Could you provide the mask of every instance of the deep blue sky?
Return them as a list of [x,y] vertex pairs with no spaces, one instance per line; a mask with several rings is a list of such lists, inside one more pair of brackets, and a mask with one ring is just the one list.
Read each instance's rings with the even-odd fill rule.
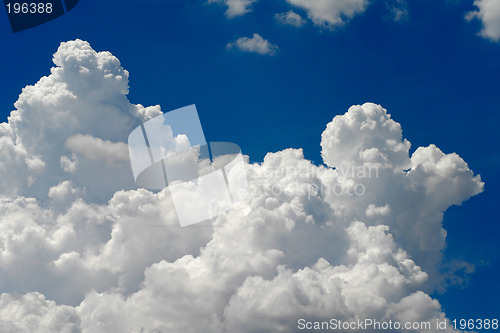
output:
[[[306,157],[320,164],[320,136],[326,125],[335,115],[345,113],[349,106],[369,101],[383,105],[403,127],[404,135],[412,144],[412,152],[418,147],[434,143],[446,153],[457,152],[486,183],[485,192],[446,213],[444,223],[448,233],[447,259],[462,259],[477,265],[477,270],[466,289],[450,288],[444,295],[437,295],[449,318],[487,318],[499,314],[500,288],[496,282],[500,275],[499,224],[495,210],[500,182],[496,167],[500,162],[499,144],[500,78],[500,45],[479,37],[480,23],[464,21],[464,13],[474,9],[472,0],[408,0],[409,18],[402,22],[391,21],[383,1],[374,1],[365,13],[357,16],[344,27],[332,31],[317,29],[310,21],[302,28],[283,26],[275,21],[274,14],[290,9],[285,1],[261,1],[254,5],[252,13],[232,19],[225,18],[222,6],[205,5],[203,0],[141,0],[82,0],[74,9],[56,20],[29,30],[12,34],[4,11],[0,13],[0,102],[1,118],[4,122],[23,87],[50,73],[51,59],[60,42],[78,38],[89,41],[95,50],[110,50],[130,73],[130,102],[146,105],[160,104],[165,111],[192,104],[196,104],[208,140],[237,142],[253,161],[261,161],[266,153],[291,147],[304,149]],[[226,50],[225,45],[239,37],[248,36],[258,33],[281,49],[274,57]]]

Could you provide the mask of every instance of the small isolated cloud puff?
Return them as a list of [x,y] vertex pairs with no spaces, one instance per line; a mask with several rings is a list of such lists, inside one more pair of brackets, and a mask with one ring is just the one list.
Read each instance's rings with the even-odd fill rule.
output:
[[51,187],[48,194],[49,198],[53,199],[60,200],[70,197],[73,195],[77,194],[78,190],[78,189],[74,188],[72,185],[71,181],[64,181],[62,182],[56,186]]
[[500,0],[475,0],[474,5],[479,9],[466,14],[466,18],[469,22],[474,19],[478,19],[482,22],[483,28],[479,34],[483,37],[492,40],[490,41],[498,42],[500,39]]
[[227,7],[225,14],[229,19],[234,17],[243,15],[251,11],[251,7],[253,3],[257,2],[259,0],[208,0],[207,4],[208,3],[215,3],[223,5]]
[[279,13],[275,14],[275,16],[276,20],[282,24],[296,27],[300,27],[304,25],[306,22],[300,15],[292,11],[289,11],[285,13]]
[[[7,123],[0,124],[0,171],[10,176],[0,178],[0,305],[0,332],[165,332],[202,333],[299,332],[298,319],[353,321],[360,318],[402,322],[448,320],[438,301],[428,295],[448,281],[462,282],[453,272],[472,273],[466,263],[455,264],[443,278],[441,271],[447,234],[442,225],[444,211],[483,191],[483,182],[457,154],[445,154],[437,146],[420,147],[410,156],[410,142],[403,138],[401,126],[379,105],[368,103],[351,107],[345,114],[335,116],[320,136],[324,165],[315,165],[305,158],[301,149],[288,149],[266,155],[262,163],[245,164],[249,195],[236,207],[207,222],[181,229],[169,188],[156,193],[134,187],[122,190],[133,178],[121,144],[138,124],[162,112],[159,107],[134,106],[127,100],[128,74],[109,52],[95,52],[88,43],[79,40],[62,43],[55,54],[51,75],[24,89]],[[112,166],[105,158],[115,153]]]
[[229,50],[235,48],[243,52],[256,53],[262,55],[272,55],[276,54],[279,50],[278,46],[271,43],[258,34],[254,33],[252,38],[247,37],[243,37],[239,38],[234,42],[227,44],[226,48]]
[[370,204],[366,210],[366,216],[370,218],[370,217],[381,216],[387,216],[390,212],[390,208],[388,204],[384,205],[385,206],[378,207],[373,204]]
[[333,28],[337,26],[341,26],[356,15],[364,12],[368,4],[368,0],[287,0],[291,5],[305,10],[309,19],[317,26],[325,28]]

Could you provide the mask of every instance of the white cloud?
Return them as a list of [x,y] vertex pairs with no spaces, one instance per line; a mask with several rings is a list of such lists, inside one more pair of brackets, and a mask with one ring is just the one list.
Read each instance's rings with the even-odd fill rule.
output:
[[[288,3],[295,7],[304,11],[309,19],[317,26],[321,28],[333,29],[346,23],[355,16],[364,12],[371,2],[370,0],[287,0]],[[250,7],[259,0],[207,0],[207,3],[215,3],[227,7],[225,14],[228,18],[232,18],[246,14],[252,11]],[[395,21],[402,21],[408,19],[409,15],[406,0],[385,0],[384,2],[390,13],[390,17]],[[275,14],[275,18],[279,23],[296,27],[302,27],[307,21],[293,10],[289,11]],[[482,1],[486,2],[487,0],[477,0],[476,2]]]
[[108,140],[105,141],[99,138],[96,138],[90,135],[77,134],[68,138],[65,143],[65,146],[73,152],[82,154],[87,158],[91,160],[102,160],[111,163],[118,161],[129,161],[128,146],[126,143],[120,142],[114,143]]
[[48,197],[54,199],[59,200],[70,197],[71,195],[75,195],[78,191],[78,189],[74,188],[72,185],[71,181],[64,181],[59,184],[50,188],[49,190]]
[[500,41],[500,1],[496,0],[475,0],[474,4],[478,9],[474,11],[467,13],[466,18],[468,20],[479,19],[482,23],[483,27],[480,33],[481,36],[496,42]]
[[[121,67],[119,60],[108,52],[95,52],[88,43],[78,40],[70,43],[62,43],[53,59],[56,66],[51,69],[51,75],[41,78],[35,85],[24,88],[15,105],[16,109],[10,115],[8,124],[2,124],[0,131],[0,150],[3,158],[0,162],[0,170],[10,173],[10,177],[1,177],[0,188],[15,194],[33,196],[42,198],[48,194],[48,189],[63,180],[71,180],[75,186],[88,188],[87,196],[106,201],[118,189],[135,187],[131,176],[126,146],[123,142],[127,141],[128,133],[142,121],[160,113],[159,107],[145,108],[141,105],[132,105],[125,96],[128,92],[128,72]],[[72,175],[66,179],[61,179],[62,169]]]
[[387,216],[390,212],[390,208],[388,204],[384,205],[385,206],[378,207],[373,204],[370,204],[366,210],[366,216],[370,218],[372,217],[379,216]]
[[407,20],[409,16],[408,6],[407,8],[406,0],[391,0],[386,2],[386,6],[387,6],[391,14],[393,20],[397,22]]
[[[333,265],[321,257],[312,267],[306,267],[295,272],[285,267],[279,267],[277,275],[270,281],[259,277],[248,277],[230,301],[225,313],[230,332],[265,331],[274,326],[278,332],[296,332],[297,318],[320,318],[325,320],[332,318],[344,321],[354,321],[358,318],[371,318],[371,316],[384,317],[391,299],[400,299],[402,294],[408,293],[427,279],[427,275],[407,257],[406,253],[396,247],[391,236],[387,235],[388,228],[384,226],[368,227],[363,222],[353,222],[346,230],[350,243],[347,253],[351,255],[347,265]],[[394,261],[397,265],[389,265],[389,261]],[[425,319],[417,316],[416,320]]]
[[27,165],[29,170],[32,170],[36,171],[41,170],[45,167],[45,162],[38,157],[39,156],[34,155],[29,158],[25,158],[25,161]]
[[[442,224],[443,212],[482,191],[483,183],[457,154],[445,154],[435,146],[420,147],[409,157],[410,143],[402,137],[401,127],[381,106],[369,103],[352,107],[343,115],[335,116],[321,136],[322,155],[326,165],[316,166],[304,158],[302,149],[291,149],[267,154],[262,163],[245,164],[250,194],[237,208],[220,215],[211,222],[180,228],[168,188],[156,193],[132,187],[132,172],[120,144],[137,124],[161,112],[158,107],[147,108],[131,104],[125,96],[128,85],[126,72],[110,53],[93,51],[85,41],[62,43],[54,58],[56,65],[51,74],[23,91],[8,122],[0,124],[0,157],[0,170],[11,176],[0,179],[0,288],[4,293],[0,298],[0,330],[10,332],[51,331],[72,332],[259,332],[296,332],[298,318],[349,320],[360,317],[397,321],[424,321],[447,320],[439,302],[426,294],[453,280],[453,268],[445,277],[440,274],[446,237]],[[119,152],[110,164],[106,157],[115,153],[115,147]],[[455,265],[455,271],[469,266],[463,263]],[[26,177],[34,178],[29,186]]]
[[243,15],[251,11],[251,7],[253,3],[257,2],[259,0],[208,0],[207,3],[215,3],[223,5],[227,7],[225,15],[230,18]]
[[46,300],[44,296],[39,293],[35,292],[20,296],[13,296],[5,293],[0,296],[0,330],[3,332],[15,333],[30,332],[40,332],[45,333],[54,332],[69,333],[78,331],[80,326],[80,318],[76,313],[75,309],[69,306],[57,306],[55,302]]
[[274,55],[279,50],[278,46],[271,43],[258,34],[254,33],[252,38],[247,37],[243,37],[239,38],[234,42],[227,44],[227,49],[231,49],[235,48],[243,52],[255,53],[263,55]]
[[62,155],[60,158],[60,165],[62,169],[66,172],[71,173],[75,171],[77,166],[78,160],[77,156],[74,154],[72,154],[71,158],[65,155]]
[[326,28],[333,28],[337,26],[341,26],[356,15],[364,12],[369,3],[368,0],[286,0],[292,5],[306,11],[308,18],[312,20],[315,25]]
[[300,15],[292,11],[289,11],[285,13],[279,13],[275,14],[275,16],[276,20],[282,24],[296,27],[300,27],[304,25],[306,22]]

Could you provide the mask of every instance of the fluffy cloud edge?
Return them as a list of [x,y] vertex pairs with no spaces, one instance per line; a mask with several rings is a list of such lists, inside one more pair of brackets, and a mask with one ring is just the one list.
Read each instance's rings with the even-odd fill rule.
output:
[[476,19],[480,20],[482,24],[482,29],[479,33],[479,35],[494,42],[500,42],[500,2],[495,0],[474,0],[474,6],[477,7],[477,10],[469,12],[465,15],[466,20],[470,21]]

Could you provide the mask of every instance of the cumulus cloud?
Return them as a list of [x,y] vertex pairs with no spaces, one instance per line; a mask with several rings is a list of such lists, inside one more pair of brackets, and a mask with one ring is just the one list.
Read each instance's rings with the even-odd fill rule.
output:
[[246,37],[242,37],[231,43],[227,44],[226,48],[231,49],[235,48],[243,52],[256,53],[262,55],[273,55],[277,53],[279,49],[278,46],[271,43],[258,34],[254,33],[252,38]]
[[466,19],[470,21],[476,19],[481,20],[483,27],[480,33],[481,36],[496,42],[500,41],[500,2],[496,0],[474,0],[474,5],[478,10],[467,13]]
[[311,19],[315,25],[325,28],[332,28],[343,25],[345,23],[356,15],[364,12],[369,3],[368,0],[340,0],[336,1],[328,0],[286,0],[292,5],[298,8],[305,10],[309,19]]
[[[130,168],[126,146],[127,134],[125,130],[130,131],[143,121],[161,113],[158,106],[146,108],[140,105],[134,105],[129,102],[126,96],[128,92],[128,72],[122,68],[119,60],[108,52],[95,52],[87,42],[76,41],[71,43],[63,43],[53,58],[55,67],[51,69],[51,75],[41,78],[35,85],[24,88],[8,119],[0,128],[0,150],[3,158],[0,164],[0,170],[11,177],[1,177],[0,188],[7,193],[42,198],[47,196],[49,188],[65,180],[71,180],[76,186],[88,188],[87,196],[102,200],[107,199],[117,190],[125,188],[129,189],[134,187],[133,177],[130,177]],[[62,171],[72,174],[62,176]]]
[[[62,44],[55,55],[51,75],[24,89],[7,123],[0,124],[0,156],[0,170],[11,176],[0,180],[0,291],[0,330],[10,332],[159,332],[297,332],[297,319],[316,320],[369,318],[405,322],[447,320],[439,302],[428,294],[453,280],[453,268],[443,275],[446,232],[442,227],[443,211],[483,191],[483,182],[456,153],[446,154],[434,145],[419,148],[409,156],[410,142],[402,137],[402,128],[380,105],[368,103],[351,107],[345,114],[333,117],[320,138],[324,165],[313,165],[298,148],[267,154],[262,163],[245,164],[250,195],[235,208],[201,224],[180,228],[169,188],[156,192],[134,188],[132,174],[121,144],[138,124],[162,112],[158,107],[145,107],[128,102],[128,74],[109,52],[95,52],[88,43],[78,40]],[[467,263],[456,264],[456,270],[468,270]]]
[[96,138],[90,135],[77,134],[68,138],[65,143],[65,146],[73,152],[83,154],[87,159],[94,160],[103,160],[111,163],[117,161],[128,161],[129,159],[127,144],[120,142],[114,143],[108,140],[105,141],[99,138]]
[[226,6],[227,8],[225,15],[230,18],[243,15],[251,11],[251,7],[253,3],[257,2],[259,0],[208,0],[208,3],[215,3]]
[[306,22],[300,15],[292,11],[289,11],[285,13],[279,13],[275,14],[275,16],[276,20],[282,24],[296,27],[300,27],[304,25]]
[[15,296],[3,293],[0,297],[0,328],[2,332],[16,333],[29,332],[54,332],[69,333],[79,331],[80,323],[80,319],[74,308],[67,306],[57,306],[55,302],[46,300],[44,296],[39,293],[35,292],[20,296]]

